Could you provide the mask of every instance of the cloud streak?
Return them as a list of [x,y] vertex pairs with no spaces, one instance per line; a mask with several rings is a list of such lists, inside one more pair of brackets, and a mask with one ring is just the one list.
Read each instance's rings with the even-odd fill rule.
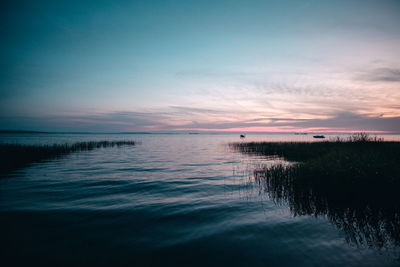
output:
[[400,69],[398,68],[392,68],[384,67],[382,68],[376,68],[363,73],[356,76],[356,78],[364,81],[375,82],[400,82]]
[[[331,117],[323,119],[297,119],[289,117],[260,117],[242,120],[240,119],[228,122],[223,120],[219,121],[214,119],[197,121],[198,117],[194,117],[191,121],[191,115],[185,114],[189,118],[179,119],[177,124],[175,119],[177,112],[181,112],[182,110],[189,111],[206,116],[210,114],[224,116],[223,111],[204,110],[190,107],[174,107],[162,112],[114,112],[98,114],[59,116],[47,117],[48,125],[44,124],[42,118],[30,118],[27,120],[34,124],[39,121],[39,129],[30,128],[36,130],[80,131],[101,132],[125,132],[134,131],[138,132],[171,131],[235,131],[258,132],[357,132],[361,131],[368,132],[392,132],[400,133],[400,117],[393,117],[387,118],[380,116],[370,116],[348,112],[340,112],[332,115]],[[0,121],[6,122],[7,118],[1,116]],[[23,129],[16,125],[17,129]]]

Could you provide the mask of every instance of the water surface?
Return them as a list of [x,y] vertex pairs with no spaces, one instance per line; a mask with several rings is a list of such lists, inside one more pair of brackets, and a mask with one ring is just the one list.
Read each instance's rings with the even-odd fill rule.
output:
[[[346,241],[346,233],[336,227],[325,216],[294,216],[284,203],[278,204],[268,197],[252,177],[253,169],[261,164],[273,164],[275,159],[244,155],[230,150],[226,145],[231,141],[241,141],[237,135],[182,134],[170,135],[33,134],[1,135],[1,142],[36,144],[104,140],[138,140],[138,145],[100,149],[70,154],[64,157],[46,162],[33,164],[27,168],[13,172],[9,178],[0,179],[0,216],[1,256],[4,261],[16,264],[33,263],[52,264],[60,262],[66,264],[147,266],[151,265],[218,266],[223,265],[240,266],[399,266],[399,248],[378,248],[358,245]],[[312,136],[292,135],[247,135],[246,141],[259,140],[289,141],[313,141]],[[398,136],[389,136],[390,140],[397,140]]]

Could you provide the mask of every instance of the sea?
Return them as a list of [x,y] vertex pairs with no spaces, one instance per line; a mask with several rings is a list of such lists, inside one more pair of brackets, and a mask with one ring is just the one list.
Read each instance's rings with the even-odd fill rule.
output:
[[[99,141],[132,140],[137,143],[133,146],[112,147],[72,153],[59,158],[32,164],[22,169],[14,171],[0,181],[0,260],[2,266],[219,266],[400,266],[400,249],[396,244],[384,246],[352,241],[348,232],[330,220],[328,215],[301,215],[293,213],[286,203],[273,200],[254,178],[254,170],[262,166],[275,164],[285,160],[268,157],[242,154],[228,146],[233,142],[268,141],[319,141],[310,135],[278,134],[247,134],[244,139],[237,134],[176,133],[172,134],[120,134],[20,133],[22,134],[0,134],[0,143],[25,144],[60,144],[87,141]],[[400,141],[400,135],[379,135],[386,140]],[[324,139],[335,138],[336,134],[330,134]]]

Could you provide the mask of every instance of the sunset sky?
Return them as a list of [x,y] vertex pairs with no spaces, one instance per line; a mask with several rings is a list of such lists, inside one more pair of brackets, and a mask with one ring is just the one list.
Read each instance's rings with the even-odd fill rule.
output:
[[0,1],[0,129],[113,132],[134,131],[181,131],[300,132],[350,132],[355,131],[400,132],[400,1],[349,1],[201,1],[37,1]]

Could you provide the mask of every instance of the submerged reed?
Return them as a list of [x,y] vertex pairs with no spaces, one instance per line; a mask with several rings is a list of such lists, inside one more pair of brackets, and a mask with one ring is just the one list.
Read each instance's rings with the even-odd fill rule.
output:
[[135,141],[92,141],[88,142],[80,142],[72,144],[35,145],[7,144],[0,144],[0,163],[1,161],[0,175],[3,176],[13,170],[26,166],[31,163],[44,161],[60,157],[73,152],[93,150],[93,149],[100,148],[128,145],[135,145]]

